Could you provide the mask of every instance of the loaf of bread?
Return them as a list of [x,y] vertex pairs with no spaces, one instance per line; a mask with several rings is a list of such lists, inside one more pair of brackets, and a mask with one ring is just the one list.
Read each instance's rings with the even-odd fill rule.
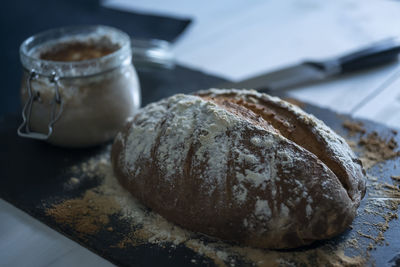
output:
[[111,154],[114,172],[119,182],[141,202],[170,221],[187,229],[241,244],[261,248],[293,248],[338,235],[350,225],[356,214],[356,210],[365,192],[364,171],[360,162],[343,139],[336,134],[321,121],[297,107],[278,98],[247,90],[232,90],[212,89],[193,95],[176,95],[144,107],[116,137]]

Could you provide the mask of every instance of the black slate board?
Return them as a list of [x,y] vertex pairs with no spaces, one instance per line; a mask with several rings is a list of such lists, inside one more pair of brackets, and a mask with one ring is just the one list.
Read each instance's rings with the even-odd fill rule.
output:
[[[0,196],[7,201],[98,254],[120,266],[186,266],[195,264],[191,259],[196,259],[196,264],[207,265],[215,265],[211,259],[197,254],[186,247],[181,245],[173,248],[168,246],[162,247],[150,244],[120,248],[113,246],[126,235],[129,230],[125,222],[121,221],[116,217],[111,217],[110,225],[116,230],[112,232],[102,230],[91,236],[82,237],[71,227],[58,223],[52,218],[46,215],[45,208],[60,200],[71,199],[82,195],[85,191],[98,185],[99,181],[95,179],[89,179],[84,181],[77,190],[65,190],[65,184],[70,177],[64,170],[102,152],[107,146],[103,146],[87,149],[65,149],[56,147],[40,142],[19,138],[16,134],[16,129],[20,121],[19,114],[0,117],[0,140],[1,144],[0,159]],[[188,93],[222,83],[224,80],[179,66],[173,70],[139,71],[143,95],[143,103],[145,104],[176,93]],[[400,254],[400,223],[397,219],[390,221],[390,226],[384,235],[389,245],[377,245],[375,249],[369,251],[368,263],[374,263],[378,266],[395,266],[400,264],[398,259]],[[361,230],[372,235],[377,234],[362,222],[378,222],[382,219],[363,212],[367,203],[368,194],[360,207],[360,213],[354,223],[355,228],[332,240],[319,242],[310,247],[292,251],[282,252],[290,254],[295,251],[304,251],[330,243],[334,245],[342,242],[347,238],[357,235],[356,231]],[[344,115],[340,115],[328,110],[305,104],[303,108],[322,120],[340,134],[346,137],[346,131],[342,126],[343,120],[352,119]],[[382,182],[392,183],[390,175],[399,175],[400,171],[399,159],[385,161],[381,167],[375,167],[369,170],[369,174],[380,178]],[[395,134],[388,128],[379,124],[363,120],[367,132],[376,131],[382,136],[393,137],[400,143],[400,136]],[[359,238],[359,245],[362,251],[367,252],[366,247],[371,241],[367,238]],[[345,251],[350,255],[358,255],[359,251],[350,248]],[[236,258],[236,264],[248,263],[244,259]],[[398,166],[397,171],[395,167],[396,161]]]

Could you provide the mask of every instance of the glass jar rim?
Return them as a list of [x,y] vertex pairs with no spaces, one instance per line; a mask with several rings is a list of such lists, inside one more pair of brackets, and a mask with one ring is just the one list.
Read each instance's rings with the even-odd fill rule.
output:
[[[125,32],[113,27],[101,25],[87,25],[83,26],[70,26],[52,29],[38,33],[26,39],[20,46],[20,56],[21,62],[24,68],[29,71],[34,71],[39,74],[45,76],[51,76],[55,74],[59,77],[76,77],[93,75],[108,71],[123,65],[131,64],[132,55],[130,38]],[[70,39],[85,36],[85,34],[98,34],[98,38],[107,36],[120,47],[109,54],[96,58],[77,61],[57,61],[41,59],[37,56],[32,55],[35,49],[47,43],[54,42],[52,43],[62,42],[63,39]]]

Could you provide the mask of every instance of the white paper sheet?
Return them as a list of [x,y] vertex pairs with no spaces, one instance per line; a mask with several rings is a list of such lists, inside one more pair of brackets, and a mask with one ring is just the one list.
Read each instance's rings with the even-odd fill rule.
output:
[[[263,1],[259,0],[249,1],[240,0],[236,1],[220,0],[191,1],[175,0],[168,1],[154,0],[107,0],[102,3],[108,7],[180,17],[192,17],[194,22],[173,47],[178,63],[236,81],[306,59],[322,59],[341,54],[382,39],[394,36],[400,36],[400,3],[396,1],[372,0],[343,0],[329,1],[307,0]],[[297,98],[341,112],[349,112],[362,98],[375,89],[387,79],[396,66],[392,65],[356,76],[347,77],[343,79],[299,89],[290,93]],[[400,118],[399,100],[389,100],[396,99],[396,87],[392,87],[385,91],[384,99],[374,103],[374,109],[364,108],[354,115],[380,121],[395,127],[400,127],[399,120],[394,118],[381,120],[385,112],[397,110]]]

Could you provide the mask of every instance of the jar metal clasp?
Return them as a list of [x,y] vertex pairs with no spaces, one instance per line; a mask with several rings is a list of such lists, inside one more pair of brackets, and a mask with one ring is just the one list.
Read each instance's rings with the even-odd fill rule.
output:
[[[34,132],[30,130],[30,122],[32,110],[33,103],[36,98],[32,88],[32,81],[36,80],[39,75],[36,71],[32,69],[28,78],[27,79],[27,84],[26,88],[28,93],[28,99],[23,108],[22,113],[23,122],[18,128],[17,132],[19,136],[29,138],[42,140],[46,140],[50,137],[53,132],[53,127],[55,123],[59,118],[63,110],[63,101],[60,94],[58,82],[59,78],[54,71],[49,78],[50,82],[54,85],[54,91],[55,89],[54,97],[51,102],[52,107],[50,120],[48,126],[48,132],[46,133]],[[56,111],[58,106],[58,112]]]

